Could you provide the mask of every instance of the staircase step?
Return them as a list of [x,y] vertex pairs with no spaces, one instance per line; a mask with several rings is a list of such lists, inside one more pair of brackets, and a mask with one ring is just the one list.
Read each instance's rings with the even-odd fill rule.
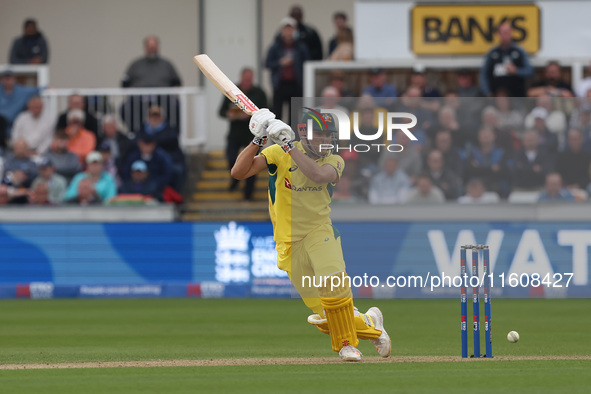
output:
[[207,169],[213,169],[224,170],[228,172],[229,172],[227,160],[223,159],[219,159],[221,160],[208,160],[207,165],[206,163]]
[[[230,184],[230,178],[226,179],[220,179],[202,180],[197,183],[197,191],[213,191],[213,189],[221,191],[227,190]],[[260,179],[260,178],[255,181],[255,188],[260,189],[266,189],[268,185],[268,181],[265,179]]]
[[239,210],[268,211],[268,199],[263,200],[247,201],[243,200],[233,201],[210,201],[190,202],[185,205],[185,209],[192,211],[208,211]]
[[[193,201],[213,201],[218,200],[222,201],[241,200],[243,197],[243,191],[223,192],[209,192],[203,191],[201,192],[195,192],[193,195]],[[267,197],[267,191],[256,191],[252,194],[255,200],[265,200]]]
[[269,216],[268,212],[253,212],[245,211],[241,213],[213,213],[191,212],[186,213],[181,217],[185,221],[269,221]]

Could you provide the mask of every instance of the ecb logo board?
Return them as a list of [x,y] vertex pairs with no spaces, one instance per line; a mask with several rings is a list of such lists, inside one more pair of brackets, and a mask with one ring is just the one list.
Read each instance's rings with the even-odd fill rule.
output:
[[539,8],[534,4],[512,5],[507,4],[501,5],[483,4],[481,5],[419,5],[414,7],[411,12],[411,48],[416,55],[466,55],[485,54],[494,45],[498,44],[498,27],[503,23],[509,23],[513,30],[513,40],[531,54],[540,51],[540,19]]

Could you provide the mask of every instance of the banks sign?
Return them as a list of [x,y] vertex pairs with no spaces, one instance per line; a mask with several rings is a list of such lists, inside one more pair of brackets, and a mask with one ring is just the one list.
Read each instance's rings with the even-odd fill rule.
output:
[[513,27],[513,39],[530,54],[538,52],[540,48],[540,15],[539,8],[533,4],[463,5],[416,5],[411,12],[411,50],[418,55],[478,55],[487,53],[492,46],[498,44],[497,28],[503,23],[508,22]]

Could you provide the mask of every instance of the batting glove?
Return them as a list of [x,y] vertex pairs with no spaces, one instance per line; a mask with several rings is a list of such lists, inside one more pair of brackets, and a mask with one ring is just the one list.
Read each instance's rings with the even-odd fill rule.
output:
[[249,129],[256,139],[257,137],[261,138],[267,135],[266,131],[269,121],[275,119],[275,115],[270,110],[266,108],[262,108],[252,114],[249,124]]
[[281,146],[283,150],[287,153],[291,151],[294,148],[293,141],[295,138],[295,134],[289,125],[279,120],[271,120],[267,129],[268,136],[275,143]]

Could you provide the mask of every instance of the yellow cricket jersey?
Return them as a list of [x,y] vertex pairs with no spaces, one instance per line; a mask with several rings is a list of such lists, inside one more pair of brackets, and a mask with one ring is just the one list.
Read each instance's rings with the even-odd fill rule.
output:
[[[330,208],[331,198],[335,183],[321,184],[313,182],[301,172],[289,154],[284,152],[279,145],[273,145],[264,149],[260,154],[266,158],[269,176],[269,205],[270,215],[274,230],[274,241],[279,242],[292,242],[300,240],[315,228],[327,223],[331,223],[330,216]],[[344,169],[344,160],[338,155],[329,154],[328,156],[315,160],[320,166],[328,164],[334,167],[340,177]],[[299,141],[294,143],[296,148],[305,153],[303,146]]]

